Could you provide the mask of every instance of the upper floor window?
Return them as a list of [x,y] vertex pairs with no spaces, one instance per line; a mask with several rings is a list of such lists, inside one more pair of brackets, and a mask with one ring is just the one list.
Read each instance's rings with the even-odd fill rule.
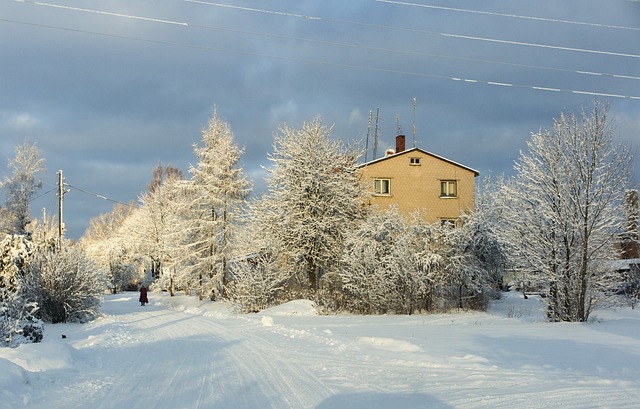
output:
[[442,180],[441,183],[441,192],[440,197],[450,198],[454,198],[457,197],[457,181],[453,180]]
[[414,157],[410,158],[410,165],[417,166],[421,165],[420,164],[420,158],[418,157]]
[[389,195],[390,193],[390,179],[374,179],[374,194],[379,195]]

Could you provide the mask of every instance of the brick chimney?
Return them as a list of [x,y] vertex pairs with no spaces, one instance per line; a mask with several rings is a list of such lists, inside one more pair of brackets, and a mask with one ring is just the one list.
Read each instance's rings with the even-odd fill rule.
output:
[[397,135],[396,138],[396,147],[395,152],[398,153],[403,152],[405,149],[405,135]]

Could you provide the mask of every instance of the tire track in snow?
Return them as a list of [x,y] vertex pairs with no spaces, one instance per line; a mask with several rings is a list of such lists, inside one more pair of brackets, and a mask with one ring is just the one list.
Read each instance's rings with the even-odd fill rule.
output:
[[[118,407],[169,407],[173,409],[222,407],[229,408],[312,408],[331,395],[332,391],[294,358],[288,358],[285,351],[263,340],[250,330],[242,330],[248,324],[246,319],[226,319],[222,322],[213,318],[171,310],[163,306],[131,307],[116,311],[110,311],[113,306],[105,302],[105,311],[110,314],[90,328],[92,335],[78,334],[81,339],[74,341],[78,351],[77,374],[68,374],[59,383],[64,384],[54,407],[104,409]],[[43,399],[40,408],[50,408],[51,404]]]
[[257,335],[253,327],[245,331],[241,328],[246,324],[246,320],[237,320],[242,322],[240,326],[236,323],[230,326],[228,322],[220,323],[210,318],[197,316],[196,320],[189,320],[185,324],[192,331],[203,329],[226,347],[217,355],[215,372],[216,376],[215,383],[226,390],[236,390],[235,399],[224,399],[223,402],[238,400],[238,407],[310,408],[315,406],[324,399],[332,395],[332,391],[325,386],[316,376],[300,364],[300,360],[289,356],[288,352],[269,343]]

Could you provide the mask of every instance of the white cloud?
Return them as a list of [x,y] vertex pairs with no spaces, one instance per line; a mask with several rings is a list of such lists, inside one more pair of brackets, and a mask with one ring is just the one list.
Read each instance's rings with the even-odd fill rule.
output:
[[351,112],[349,116],[348,123],[351,125],[355,124],[359,124],[363,122],[363,118],[360,109],[356,108],[351,111]]
[[289,100],[285,102],[275,106],[270,109],[270,117],[271,123],[275,124],[278,126],[282,125],[285,122],[290,122],[294,118],[298,118],[298,106],[293,100]]
[[15,132],[25,132],[30,131],[37,127],[40,121],[37,120],[32,114],[25,112],[4,112],[0,114],[1,122],[1,127],[7,130]]

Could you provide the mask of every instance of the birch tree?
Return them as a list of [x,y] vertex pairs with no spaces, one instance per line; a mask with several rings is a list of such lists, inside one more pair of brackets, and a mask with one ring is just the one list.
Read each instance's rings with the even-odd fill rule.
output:
[[583,111],[581,117],[562,114],[550,132],[546,130],[533,134],[526,152],[522,152],[515,166],[517,174],[509,194],[512,198],[511,227],[511,238],[517,251],[514,262],[520,268],[540,278],[539,283],[548,287],[548,318],[552,321],[586,321],[596,300],[596,294],[604,285],[603,262],[616,257],[614,243],[624,224],[623,202],[625,190],[629,187],[633,156],[628,148],[615,138],[613,126],[607,117],[608,109],[596,101],[590,113]]
[[8,166],[11,172],[11,176],[6,176],[0,184],[0,187],[5,190],[6,204],[6,210],[11,221],[11,231],[7,231],[6,233],[23,235],[27,233],[26,228],[27,224],[31,221],[31,217],[29,205],[34,196],[42,187],[42,182],[38,177],[39,174],[47,171],[44,165],[45,160],[40,157],[40,152],[35,144],[31,144],[25,139],[24,144],[15,148],[16,156],[8,162]]

